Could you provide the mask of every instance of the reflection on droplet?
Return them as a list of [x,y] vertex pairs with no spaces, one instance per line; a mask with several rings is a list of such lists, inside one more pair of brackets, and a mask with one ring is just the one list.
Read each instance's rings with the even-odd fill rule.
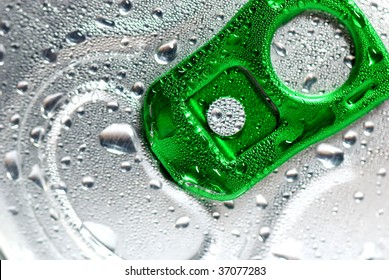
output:
[[178,41],[174,39],[174,40],[162,45],[158,48],[154,57],[158,64],[165,65],[169,64],[171,62],[176,58],[178,51]]
[[120,0],[119,7],[119,11],[121,15],[128,15],[131,10],[133,6],[132,2],[129,0],[122,0],[121,2]]
[[186,216],[183,216],[176,220],[175,227],[178,228],[184,228],[188,227],[190,222],[190,218]]
[[134,129],[131,125],[127,124],[113,124],[101,132],[99,136],[100,144],[104,147],[110,152],[116,154],[131,154],[135,153],[140,150],[140,144],[139,139]]
[[317,148],[317,152],[316,157],[323,165],[324,167],[329,169],[337,167],[343,163],[344,159],[344,154],[342,150],[331,145],[327,144],[320,144]]
[[54,111],[61,105],[64,97],[65,96],[64,93],[58,93],[47,96],[43,101],[42,104],[41,112],[42,110],[42,116],[45,118],[50,118],[54,115]]
[[14,150],[5,154],[4,159],[4,164],[7,171],[7,177],[11,180],[17,180],[19,177],[20,164],[18,155],[17,151]]
[[140,97],[144,94],[146,89],[145,88],[144,84],[141,82],[136,82],[131,88],[130,92],[136,96],[134,97]]
[[153,8],[152,15],[154,19],[159,19],[163,17],[163,10],[162,12],[161,8],[155,8],[154,10]]
[[109,227],[101,224],[89,221],[85,221],[83,224],[84,227],[89,230],[90,233],[100,242],[106,247],[113,252],[115,251],[117,245],[118,237],[116,233]]

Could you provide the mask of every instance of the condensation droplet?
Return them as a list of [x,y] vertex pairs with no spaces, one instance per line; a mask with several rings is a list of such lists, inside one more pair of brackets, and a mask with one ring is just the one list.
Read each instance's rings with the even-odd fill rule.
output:
[[257,207],[259,207],[263,209],[264,209],[268,206],[268,202],[264,196],[260,194],[256,196],[256,203]]
[[262,242],[265,242],[268,238],[270,235],[271,231],[269,227],[261,227],[259,231],[259,236]]
[[42,141],[44,137],[46,132],[44,128],[39,126],[34,128],[33,128],[30,133],[30,140],[33,145],[37,147],[39,147],[39,146]]
[[141,82],[136,82],[131,88],[130,92],[136,97],[138,98],[142,96],[145,92],[146,90],[144,84]]
[[345,148],[349,148],[354,145],[356,144],[358,135],[357,133],[353,131],[350,131],[346,133],[343,138],[343,145]]
[[18,155],[17,151],[12,151],[7,153],[6,153],[4,157],[4,164],[7,171],[7,177],[11,180],[16,180],[19,178],[20,168],[20,164]]
[[190,222],[190,218],[186,216],[183,216],[176,220],[175,227],[178,228],[186,228],[188,227]]
[[140,150],[140,144],[139,139],[135,131],[131,125],[127,124],[113,124],[101,132],[99,136],[100,144],[104,147],[110,152],[116,154],[131,154],[135,153]]
[[153,8],[152,15],[154,19],[159,19],[163,17],[163,12],[161,8],[155,8],[154,10]]
[[178,51],[178,42],[175,38],[174,40],[160,46],[157,50],[154,57],[158,64],[165,65],[169,64],[171,62],[176,58]]
[[45,176],[43,171],[42,170],[39,165],[38,166],[37,164],[33,166],[31,171],[29,175],[28,174],[28,179],[35,183],[36,185],[42,189],[44,189],[46,184]]
[[365,196],[363,192],[359,191],[355,193],[354,196],[355,201],[359,203],[360,202],[364,199]]
[[84,187],[89,189],[94,187],[95,183],[95,179],[93,177],[89,176],[86,176],[82,178],[82,184]]
[[296,168],[292,168],[294,169],[287,170],[285,173],[285,177],[288,183],[289,182],[291,183],[297,181],[299,176],[298,172]]
[[368,121],[364,123],[364,133],[366,136],[370,136],[374,131],[375,126],[373,122],[372,121]]
[[329,169],[337,167],[343,163],[344,159],[344,152],[340,149],[328,144],[320,144],[317,148],[317,152],[316,157],[323,165],[325,168]]
[[150,188],[157,190],[162,188],[162,182],[160,180],[156,179],[152,179],[149,183]]
[[287,56],[287,52],[286,48],[283,44],[278,42],[274,42],[273,45],[274,48],[276,52],[279,56],[283,57]]
[[122,0],[121,2],[120,0],[119,7],[119,13],[124,16],[129,14],[133,6],[132,2],[129,0]]
[[79,44],[85,41],[86,41],[86,36],[78,30],[71,32],[66,35],[66,38],[67,42],[73,45]]
[[42,110],[42,116],[45,118],[50,118],[54,115],[54,111],[61,106],[65,95],[64,93],[57,93],[48,96],[43,100],[42,105],[41,112]]

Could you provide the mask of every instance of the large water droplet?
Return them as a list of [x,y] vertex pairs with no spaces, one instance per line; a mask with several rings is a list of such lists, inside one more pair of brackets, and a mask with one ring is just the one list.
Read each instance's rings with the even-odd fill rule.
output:
[[370,136],[374,131],[375,126],[373,122],[372,121],[368,121],[364,123],[364,133],[366,136]]
[[271,231],[269,227],[261,227],[259,231],[259,236],[262,242],[265,242],[268,238],[270,235]]
[[268,205],[268,203],[266,199],[263,195],[260,194],[256,196],[256,203],[257,207],[263,208],[263,209],[267,207]]
[[4,160],[4,164],[7,171],[7,177],[11,180],[17,180],[19,177],[20,164],[18,155],[17,151],[14,150],[5,154]]
[[350,131],[346,133],[343,138],[343,146],[347,148],[349,148],[354,145],[357,141],[358,134],[357,133],[353,131]]
[[113,124],[101,132],[99,136],[100,144],[104,147],[110,152],[116,154],[131,154],[135,153],[140,150],[140,144],[139,139],[135,131],[131,125],[127,124]]
[[84,227],[89,230],[90,233],[100,242],[106,247],[110,250],[114,252],[116,248],[117,244],[118,238],[117,234],[109,227],[98,223],[87,221],[86,220],[83,224]]
[[344,152],[340,149],[328,144],[320,144],[317,148],[317,153],[316,158],[322,163],[324,167],[329,169],[334,168],[342,164],[344,160]]
[[234,201],[230,200],[232,201],[225,201],[224,204],[225,207],[232,210],[233,208],[234,210],[235,205]]
[[190,222],[190,218],[186,216],[183,216],[176,220],[175,227],[178,228],[184,228],[188,227]]
[[141,82],[136,82],[131,88],[130,92],[138,98],[142,96],[145,92],[146,89],[145,88],[144,84]]
[[43,101],[41,110],[44,118],[50,118],[54,115],[54,111],[62,104],[63,99],[65,95],[64,93],[58,93],[47,96]]
[[96,25],[100,28],[111,28],[115,27],[115,22],[111,20],[103,18],[104,17],[99,17],[94,21],[96,21]]
[[287,170],[285,174],[285,177],[287,181],[291,183],[297,181],[297,180],[299,176],[298,172],[296,168],[292,168],[294,169]]
[[156,8],[152,11],[152,15],[154,19],[159,19],[163,17],[163,10],[162,12],[161,8]]
[[359,191],[355,193],[354,192],[354,197],[355,201],[359,203],[363,200],[365,196],[363,192]]
[[154,189],[158,190],[156,189],[161,189],[162,187],[162,182],[160,180],[156,179],[152,179],[149,184],[150,188]]
[[53,48],[47,48],[42,51],[42,56],[47,62],[51,63],[55,63],[57,61],[58,53],[53,50]]
[[89,189],[94,187],[95,181],[96,180],[92,177],[90,176],[86,176],[82,178],[82,184],[85,188]]
[[174,39],[174,40],[160,46],[157,50],[155,55],[155,59],[158,63],[162,65],[166,65],[173,61],[176,57],[178,52],[178,41]]
[[5,53],[6,53],[5,49],[3,44],[0,44],[0,66],[4,64]]
[[352,69],[354,67],[356,58],[354,57],[356,56],[351,55],[347,55],[344,59],[344,63],[348,68]]
[[38,186],[43,189],[45,188],[45,186],[46,182],[44,173],[40,167],[39,165],[34,165],[28,177],[28,179],[35,183]]

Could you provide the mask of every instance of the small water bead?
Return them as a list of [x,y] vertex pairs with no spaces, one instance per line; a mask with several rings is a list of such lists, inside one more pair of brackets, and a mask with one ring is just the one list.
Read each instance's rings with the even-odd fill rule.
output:
[[124,16],[128,15],[133,7],[133,5],[131,1],[129,0],[123,0],[121,1],[120,1],[118,5],[119,5],[119,13]]
[[218,212],[214,212],[213,211],[212,216],[214,219],[219,219],[220,217],[220,213]]
[[381,168],[377,173],[378,176],[385,177],[387,173],[387,170],[385,168]]
[[108,112],[113,113],[111,112],[115,112],[119,110],[119,106],[118,102],[114,101],[109,102],[107,104],[107,108]]
[[86,36],[80,31],[78,29],[67,34],[65,38],[66,38],[67,42],[73,45],[79,44],[85,42],[86,40]]
[[11,28],[11,26],[10,22],[5,20],[1,20],[0,23],[0,36],[4,36],[4,35],[8,34]]
[[131,87],[130,91],[134,96],[138,98],[144,95],[144,94],[146,90],[146,89],[143,83],[141,82],[137,82]]
[[327,144],[320,144],[317,148],[317,152],[316,157],[323,165],[325,168],[329,169],[337,167],[343,163],[344,159],[344,152],[340,149],[331,145]]
[[373,122],[369,121],[368,121],[364,123],[364,133],[366,136],[370,136],[374,131],[375,126]]
[[104,147],[110,152],[114,154],[133,154],[140,150],[140,144],[139,139],[134,129],[131,125],[127,124],[112,124],[101,132],[99,136],[100,144]]
[[231,231],[231,234],[236,237],[240,237],[241,234],[239,230],[235,229]]
[[16,180],[19,178],[19,174],[20,166],[19,157],[17,151],[14,150],[5,154],[3,162],[4,162],[4,165],[7,171],[7,177],[11,180]]
[[127,172],[131,171],[132,167],[131,163],[127,161],[123,162],[122,162],[120,166],[122,172]]
[[15,206],[11,206],[7,208],[7,211],[13,215],[15,216],[19,214],[19,209]]
[[268,203],[266,199],[263,195],[259,194],[261,195],[257,195],[256,198],[256,203],[257,207],[264,209],[268,206]]
[[97,26],[97,27],[102,28],[114,28],[115,26],[115,22],[111,20],[101,17],[98,17],[98,19],[97,17],[95,21]]
[[30,133],[30,138],[31,144],[32,142],[34,146],[38,147],[42,141],[44,137],[46,132],[44,128],[39,126],[34,128],[33,128]]
[[16,129],[19,127],[21,116],[19,114],[15,114],[11,116],[10,120],[11,128]]
[[363,193],[360,191],[359,191],[354,194],[354,198],[357,203],[361,202],[365,197],[364,193]]
[[347,148],[349,148],[354,145],[356,144],[358,135],[355,131],[350,131],[346,133],[343,138],[343,146]]
[[160,180],[156,179],[152,179],[149,183],[149,187],[152,189],[153,189],[157,190],[162,188],[162,182]]
[[178,41],[175,39],[171,41],[162,45],[157,49],[155,54],[154,57],[157,63],[162,65],[166,65],[170,63],[177,57],[178,49]]
[[27,81],[20,81],[17,85],[17,91],[19,94],[23,94],[27,92],[29,84]]
[[287,51],[285,45],[281,44],[283,43],[278,42],[274,42],[273,45],[274,48],[276,52],[279,56],[283,57],[287,56]]
[[197,42],[197,37],[194,36],[189,39],[189,44],[191,45],[195,45]]
[[225,207],[231,210],[235,208],[235,204],[234,201],[225,201],[224,204]]
[[85,188],[89,189],[94,187],[95,183],[95,179],[93,177],[89,176],[86,176],[82,178],[82,184]]
[[271,231],[269,227],[261,227],[259,231],[259,236],[261,241],[264,242],[267,240],[270,235]]
[[286,181],[291,183],[297,181],[299,176],[299,174],[296,168],[292,168],[294,169],[287,170],[285,173],[285,175]]
[[181,217],[176,220],[175,227],[180,229],[185,228],[187,228],[189,226],[190,222],[190,218],[188,216],[184,216],[182,217]]
[[232,136],[236,134],[242,130],[246,121],[246,117],[244,109],[242,105],[236,100],[232,98],[221,98],[212,103],[208,110],[207,114],[207,118],[208,124],[212,131],[221,136],[226,137]]
[[163,16],[163,12],[161,8],[156,8],[154,9],[153,9],[152,13],[151,13],[154,19],[161,19]]
[[53,50],[55,49],[51,48],[47,48],[42,51],[42,55],[43,59],[49,63],[55,63],[57,61],[58,53]]
[[62,127],[66,130],[70,129],[72,125],[72,121],[71,117],[66,115],[67,116],[64,116],[61,120]]
[[71,164],[71,158],[70,156],[67,156],[63,157],[60,161],[63,169],[64,169],[68,168]]

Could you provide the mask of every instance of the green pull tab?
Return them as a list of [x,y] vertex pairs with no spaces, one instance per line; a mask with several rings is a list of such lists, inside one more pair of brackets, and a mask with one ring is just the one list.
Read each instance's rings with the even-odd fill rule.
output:
[[[210,199],[229,200],[238,197],[298,152],[319,141],[341,130],[370,111],[389,97],[389,55],[380,39],[360,9],[350,0],[252,0],[243,7],[218,35],[154,83],[148,91],[144,105],[145,132],[151,149],[167,171],[178,184],[191,192]],[[277,29],[300,13],[313,9],[328,12],[336,17],[348,28],[356,47],[356,63],[347,82],[335,91],[321,96],[309,96],[292,91],[281,82],[272,67],[270,52],[272,39]]]

